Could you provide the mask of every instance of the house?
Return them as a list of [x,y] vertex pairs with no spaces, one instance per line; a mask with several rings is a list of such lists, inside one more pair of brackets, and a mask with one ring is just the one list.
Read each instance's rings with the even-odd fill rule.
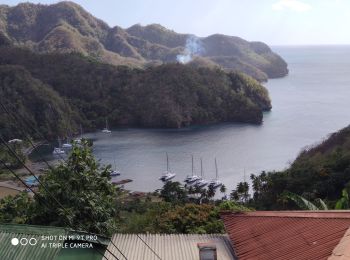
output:
[[236,256],[240,260],[269,260],[274,259],[293,260],[321,260],[325,259],[334,260],[350,260],[350,211],[257,211],[253,212],[231,213],[233,212],[222,213],[222,218]]
[[[111,239],[113,243],[108,244],[108,250],[112,252],[118,259],[147,260],[221,260],[234,260],[233,250],[230,243],[228,236],[223,234],[207,234],[203,235],[197,234],[139,234],[114,234]],[[114,256],[107,251],[105,253],[105,258],[109,260],[115,260]],[[119,248],[117,249],[114,245],[115,245]]]

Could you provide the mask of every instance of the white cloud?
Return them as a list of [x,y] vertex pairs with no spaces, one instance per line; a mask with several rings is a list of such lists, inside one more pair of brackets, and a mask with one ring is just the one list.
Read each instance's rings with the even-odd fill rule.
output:
[[290,10],[293,11],[299,12],[303,12],[307,11],[311,9],[311,7],[309,4],[296,0],[281,0],[272,5],[272,9],[276,11]]

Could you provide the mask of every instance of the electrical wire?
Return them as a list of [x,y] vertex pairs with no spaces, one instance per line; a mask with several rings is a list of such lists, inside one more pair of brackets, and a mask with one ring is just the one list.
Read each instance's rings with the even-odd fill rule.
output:
[[[17,178],[15,179],[17,179],[28,189],[35,195],[39,198],[37,199],[41,198],[40,195],[39,195],[30,187],[19,177],[16,173],[1,160],[0,159],[1,164]],[[96,248],[93,247],[95,250],[105,258],[108,260],[101,251],[96,249]],[[46,201],[45,203],[47,208],[49,209],[51,208],[47,206]],[[118,257],[117,259],[119,260]]]
[[[52,193],[48,191],[47,187],[45,187],[37,177],[25,164],[19,157],[12,149],[12,148],[8,146],[8,145],[1,135],[0,136],[0,140],[11,153],[20,163],[38,182],[53,199],[65,212],[69,214],[68,210],[52,195]],[[121,252],[117,246],[113,244],[116,248],[124,257],[127,260],[127,259]],[[110,253],[112,255],[117,259],[119,260],[114,254],[107,249]],[[28,187],[27,185],[24,186]],[[22,180],[21,182],[23,183]],[[99,242],[101,241],[96,241]],[[83,231],[83,228],[82,229]]]

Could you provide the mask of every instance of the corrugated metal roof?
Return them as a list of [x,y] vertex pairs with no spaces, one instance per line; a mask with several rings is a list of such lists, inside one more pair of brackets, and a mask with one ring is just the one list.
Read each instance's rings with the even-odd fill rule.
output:
[[[212,243],[216,245],[217,250],[218,260],[230,260],[234,259],[233,252],[229,239],[227,235],[217,234],[200,235],[194,234],[189,235],[181,234],[173,234],[169,235],[163,234],[140,234],[141,239],[135,234],[115,234],[112,238],[113,242],[128,259],[137,260],[160,260],[142,241],[143,240],[159,255],[162,260],[199,260],[199,250],[197,246],[198,243]],[[111,243],[107,248],[120,259],[124,259],[114,246]],[[105,256],[109,259],[115,259],[107,250]]]
[[[21,260],[43,260],[54,259],[60,250],[59,248],[42,248],[42,244],[48,242],[41,239],[41,236],[56,235],[66,235],[67,233],[66,229],[60,228],[50,227],[22,225],[4,224],[0,224],[0,259]],[[19,241],[23,238],[29,239],[34,237],[37,241],[37,245],[21,245],[20,243],[17,245],[12,245],[11,240],[16,237]],[[50,242],[58,242],[56,239]],[[32,240],[32,244],[36,241]]]
[[318,260],[326,259],[331,255],[333,250],[337,245],[348,229],[350,225],[350,211],[320,211],[314,212],[310,211],[266,212],[258,212],[232,213],[225,213],[221,215],[224,222],[226,230],[231,240],[238,259],[279,260],[277,259]]

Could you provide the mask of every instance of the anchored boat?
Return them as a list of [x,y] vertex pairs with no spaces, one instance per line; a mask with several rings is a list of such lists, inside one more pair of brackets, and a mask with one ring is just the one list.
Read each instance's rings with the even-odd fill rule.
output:
[[174,173],[170,172],[169,167],[169,162],[168,155],[166,152],[167,168],[167,169],[159,179],[160,180],[164,182],[166,182],[174,178],[177,175]]

